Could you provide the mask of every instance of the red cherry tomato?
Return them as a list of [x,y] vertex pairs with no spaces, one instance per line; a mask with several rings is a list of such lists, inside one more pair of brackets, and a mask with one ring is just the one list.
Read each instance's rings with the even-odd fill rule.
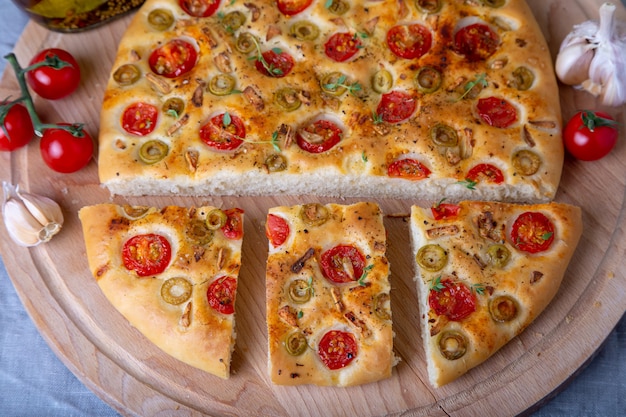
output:
[[237,208],[223,210],[227,217],[226,221],[224,225],[221,229],[224,236],[230,239],[235,240],[240,240],[243,236],[243,218],[244,210]]
[[475,183],[478,183],[483,180],[492,183],[496,184],[500,184],[504,181],[504,177],[502,171],[498,168],[493,165],[489,164],[478,164],[469,170],[466,176],[466,179]]
[[425,27],[419,24],[411,24],[407,25],[398,25],[391,28],[387,33],[386,41],[389,47],[396,56],[407,59],[415,59],[420,57],[430,50],[432,43],[432,36],[429,30]]
[[592,161],[597,160],[605,156],[612,150],[616,143],[618,138],[618,133],[617,124],[609,114],[602,112],[594,112],[585,110],[576,113],[569,121],[565,127],[563,134],[564,144],[569,153],[578,159],[585,161]]
[[517,119],[517,111],[515,107],[507,101],[503,99],[495,97],[487,97],[489,98],[479,99],[477,105],[477,110],[479,115],[485,122],[491,126],[499,128],[506,128],[513,124]]
[[554,226],[550,219],[540,212],[525,212],[518,217],[512,226],[511,233],[511,239],[512,243],[517,249],[531,253],[537,253],[547,250],[551,245],[554,239]]
[[276,78],[282,78],[289,74],[295,64],[293,58],[287,53],[277,48],[262,52],[262,59],[257,59],[255,63],[256,70],[265,75]]
[[282,245],[286,240],[289,235],[290,231],[289,225],[285,219],[279,216],[272,214],[268,214],[265,228],[266,236],[272,245],[275,247]]
[[343,133],[340,127],[328,120],[321,119],[307,125],[303,128],[298,130],[296,137],[296,141],[299,147],[304,150],[311,153],[321,153],[330,149],[340,142]]
[[457,216],[460,210],[460,206],[455,204],[445,203],[439,203],[432,207],[431,206],[431,211],[435,220],[440,220],[453,218]]
[[39,52],[31,61],[29,66],[45,61],[47,57],[54,60],[54,56],[68,64],[58,69],[48,66],[42,66],[27,72],[26,77],[28,83],[35,93],[46,99],[53,100],[59,99],[65,97],[75,91],[80,84],[81,74],[79,66],[74,57],[68,52],[64,50],[56,48],[50,48]]
[[237,116],[227,113],[223,113],[212,118],[204,125],[200,128],[199,135],[202,141],[211,148],[221,151],[232,151],[239,147],[244,141],[246,134],[245,126],[242,119]]
[[281,13],[287,16],[292,16],[297,14],[303,11],[311,5],[313,0],[277,0],[277,6]]
[[207,297],[209,305],[218,312],[228,315],[234,313],[234,305],[236,296],[237,282],[235,278],[228,276],[220,276],[213,281],[209,286],[207,292]]
[[34,130],[32,122],[27,109],[23,105],[16,103],[6,110],[4,108],[0,109],[0,113],[6,111],[0,132],[0,151],[12,151],[21,147],[29,143],[34,136]]
[[124,266],[129,270],[136,272],[138,276],[143,277],[155,275],[159,274],[167,268],[171,259],[171,246],[168,240],[164,236],[156,234],[143,234],[133,236],[123,245],[122,252],[122,258]]
[[325,54],[331,59],[337,62],[344,62],[356,55],[361,47],[361,43],[356,34],[345,32],[340,32],[332,35],[325,44]]
[[336,283],[344,283],[356,281],[360,279],[364,271],[366,259],[359,249],[351,245],[338,245],[322,253],[320,260],[322,274],[330,281]]
[[415,111],[417,107],[417,103],[414,97],[410,94],[408,92],[395,90],[382,95],[380,103],[377,107],[376,114],[384,121],[390,123],[399,123],[409,118]]
[[337,330],[331,330],[324,335],[320,341],[318,347],[318,354],[321,360],[328,369],[335,370],[343,368],[350,364],[356,357],[358,353],[358,347],[356,339],[351,333]]
[[393,162],[388,167],[388,176],[397,178],[401,178],[409,180],[420,180],[428,177],[431,172],[427,167],[417,160],[409,158],[404,158]]
[[449,279],[445,278],[440,281],[436,287],[430,290],[428,300],[430,308],[438,315],[443,315],[454,321],[459,321],[465,319],[476,310],[476,298],[473,292],[465,284],[458,282],[454,282]]
[[174,78],[184,74],[192,70],[196,63],[197,59],[197,52],[192,44],[180,39],[174,39],[154,50],[149,57],[148,63],[152,71],[156,74],[169,78]]
[[130,104],[123,112],[121,120],[122,126],[126,131],[134,135],[143,136],[147,135],[153,131],[156,125],[159,111],[155,106],[141,102]]
[[[49,167],[55,171],[63,173],[70,173],[75,172],[86,166],[92,158],[94,147],[94,142],[90,135],[83,129],[81,129],[81,136],[77,136],[66,130],[58,128],[50,128],[43,131],[43,136],[40,141],[40,149],[43,160]],[[70,126],[69,124],[61,124],[59,125]]]
[[195,17],[208,17],[213,15],[219,7],[220,3],[220,0],[180,0],[179,3],[181,8],[188,14]]
[[458,30],[454,37],[454,48],[457,53],[464,55],[466,59],[472,62],[483,60],[488,58],[495,53],[499,45],[500,41],[498,34],[491,29],[488,25],[481,23],[476,23],[464,27]]

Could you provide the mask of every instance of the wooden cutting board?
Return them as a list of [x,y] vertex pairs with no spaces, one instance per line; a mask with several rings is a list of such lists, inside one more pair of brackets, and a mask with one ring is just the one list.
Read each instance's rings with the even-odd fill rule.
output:
[[[48,344],[75,375],[112,407],[126,415],[270,415],[274,416],[359,415],[515,415],[533,407],[571,377],[595,352],[626,310],[626,269],[622,266],[626,248],[625,212],[626,198],[626,112],[624,107],[608,110],[622,124],[620,141],[614,151],[600,162],[586,163],[567,158],[561,186],[556,200],[582,206],[585,231],[558,295],[544,313],[527,330],[487,361],[459,380],[436,390],[428,384],[418,325],[417,303],[406,221],[390,216],[384,220],[389,233],[395,350],[401,360],[390,379],[378,383],[344,389],[333,388],[272,386],[266,373],[267,335],[265,326],[264,271],[267,244],[262,226],[267,209],[273,205],[331,200],[309,197],[219,198],[185,198],[179,197],[113,198],[99,185],[95,161],[77,174],[55,174],[42,163],[37,143],[13,153],[0,155],[0,176],[27,190],[54,198],[62,206],[66,220],[63,231],[48,244],[26,250],[12,244],[2,226],[0,230],[0,247],[6,267],[23,304]],[[238,338],[232,365],[233,375],[227,382],[185,365],[162,353],[124,320],[103,297],[88,269],[77,210],[85,205],[112,201],[120,203],[160,205],[208,204],[243,207],[246,211],[245,234],[237,307]],[[80,89],[69,98],[57,102],[35,101],[39,113],[46,121],[84,122],[88,131],[97,138],[100,102],[118,42],[131,18],[127,17],[104,27],[78,35],[60,35],[29,23],[15,50],[23,66],[40,49],[57,46],[71,51],[80,63],[83,77]],[[530,0],[531,5],[555,56],[561,41],[574,24],[596,16],[601,0]],[[581,108],[601,108],[591,96],[563,86],[561,92],[564,120]],[[387,214],[408,213],[411,203],[432,204],[410,200],[383,200],[378,202]],[[19,95],[13,72],[9,67],[0,82],[0,97]],[[626,12],[620,4],[618,16],[626,21]]]

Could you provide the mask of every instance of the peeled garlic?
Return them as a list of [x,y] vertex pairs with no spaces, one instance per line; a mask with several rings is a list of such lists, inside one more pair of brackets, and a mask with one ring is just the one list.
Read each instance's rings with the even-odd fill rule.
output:
[[19,187],[3,181],[4,200],[2,208],[3,219],[10,236],[19,246],[35,246],[43,242],[47,242],[60,231],[64,220],[60,206],[54,201],[46,197],[20,192]]
[[626,23],[619,21],[614,18],[616,6],[611,3],[605,3],[599,8],[600,22],[590,20],[574,26],[572,31],[566,36],[561,45],[555,64],[555,71],[560,80],[564,83],[586,91],[601,99],[602,104],[609,106],[618,106],[626,102]]

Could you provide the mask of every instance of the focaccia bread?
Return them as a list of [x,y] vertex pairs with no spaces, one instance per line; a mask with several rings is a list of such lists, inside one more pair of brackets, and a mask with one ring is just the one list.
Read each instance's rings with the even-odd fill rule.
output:
[[359,203],[348,205],[310,203],[289,207],[276,207],[269,210],[266,223],[266,232],[269,242],[266,278],[266,292],[269,353],[269,373],[273,383],[284,385],[310,384],[336,386],[347,386],[367,383],[390,377],[396,361],[393,351],[393,338],[390,300],[389,265],[386,255],[386,237],[380,208],[375,203]]
[[99,286],[108,300],[130,323],[155,345],[178,360],[222,378],[229,378],[231,358],[236,336],[234,310],[238,278],[241,261],[241,247],[243,235],[243,211],[237,208],[223,210],[208,206],[195,208],[169,206],[159,210],[152,207],[134,207],[111,204],[101,204],[82,208],[78,213],[82,224],[89,267]]
[[413,206],[410,222],[413,252],[416,262],[416,275],[422,332],[430,381],[433,386],[437,387],[453,381],[487,359],[526,328],[549,304],[557,292],[582,233],[581,211],[578,207],[556,203],[533,205],[522,205],[487,202],[462,202],[458,204],[439,204],[430,209]]
[[526,2],[474,0],[432,1],[259,0],[252,2],[148,0],[135,16],[120,42],[102,105],[99,141],[99,180],[114,194],[140,195],[149,194],[224,195],[301,194],[394,198],[501,200],[532,202],[552,200],[558,187],[563,163],[559,94],[548,47]]

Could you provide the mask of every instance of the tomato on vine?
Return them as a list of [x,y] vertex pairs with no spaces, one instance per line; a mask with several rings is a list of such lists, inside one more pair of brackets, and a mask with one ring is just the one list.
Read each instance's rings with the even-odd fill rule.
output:
[[28,83],[34,92],[43,98],[50,100],[60,99],[67,96],[75,91],[80,84],[81,74],[79,66],[75,58],[67,51],[57,48],[51,48],[40,51],[30,62],[26,76]]
[[576,113],[569,121],[565,127],[563,133],[564,144],[569,153],[576,158],[585,161],[592,161],[600,159],[607,155],[613,148],[617,142],[618,134],[617,124],[611,116],[602,112],[595,112],[587,110],[583,110]]
[[28,144],[34,136],[34,130],[32,122],[27,109],[22,105],[18,103],[8,106],[0,107],[0,125],[3,127],[0,130],[0,151],[12,151]]
[[45,163],[53,170],[62,173],[70,173],[75,172],[87,165],[92,157],[94,149],[94,143],[90,135],[79,125],[59,124],[58,127],[46,128],[43,133],[40,143],[40,148],[42,157]]

